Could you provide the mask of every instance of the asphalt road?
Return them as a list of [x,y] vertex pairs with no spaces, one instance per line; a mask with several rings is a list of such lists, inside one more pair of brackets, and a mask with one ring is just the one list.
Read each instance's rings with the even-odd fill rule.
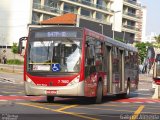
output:
[[150,80],[146,81],[146,82],[142,80],[140,86],[141,86],[137,92],[132,92],[130,98],[124,99],[119,99],[114,96],[108,96],[104,98],[102,104],[94,104],[93,99],[79,98],[56,98],[54,103],[47,103],[45,96],[25,96],[22,78],[22,74],[2,73],[1,72],[0,76],[11,78],[13,80],[2,79],[1,77],[0,82],[0,119],[5,120],[32,120],[63,120],[61,119],[70,120],[130,120],[134,120],[139,119],[144,120],[148,119],[149,120],[160,120],[160,100],[154,99],[151,98],[153,93],[150,91],[150,87],[145,86],[150,86],[151,82]]

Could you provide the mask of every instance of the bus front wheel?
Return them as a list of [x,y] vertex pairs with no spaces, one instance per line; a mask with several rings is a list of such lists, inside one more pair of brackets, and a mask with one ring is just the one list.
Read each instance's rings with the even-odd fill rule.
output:
[[54,96],[47,96],[47,102],[51,103],[54,102]]
[[95,99],[95,103],[98,104],[100,104],[102,101],[103,93],[102,82],[100,81],[98,82],[97,91],[97,95]]

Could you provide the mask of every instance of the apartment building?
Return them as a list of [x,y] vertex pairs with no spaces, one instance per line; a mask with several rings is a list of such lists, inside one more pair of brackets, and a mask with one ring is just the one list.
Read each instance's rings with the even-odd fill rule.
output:
[[4,48],[7,46],[11,46],[14,42],[18,42],[19,38],[28,35],[27,26],[29,24],[39,24],[41,21],[58,16],[60,16],[66,13],[73,13],[79,15],[85,21],[78,26],[82,27],[86,27],[95,31],[102,33],[102,30],[105,35],[110,37],[114,37],[115,39],[122,40],[128,43],[132,43],[134,41],[141,41],[142,37],[145,33],[145,15],[142,9],[144,7],[135,0],[21,0],[19,3],[19,0],[2,0],[0,7],[0,48]]
[[[89,21],[93,21],[99,25],[104,26],[103,28],[104,34],[108,36],[113,37],[116,39],[122,40],[128,43],[131,43],[135,41],[141,41],[143,35],[141,34],[145,34],[143,28],[145,28],[143,22],[147,18],[143,17],[143,12],[144,8],[141,4],[136,1],[138,0],[33,0],[32,19],[32,24],[36,24],[42,21],[53,17],[60,16],[66,13],[72,13],[76,14],[85,19]],[[97,28],[98,30],[98,26],[94,26]],[[111,34],[106,34],[109,33]]]

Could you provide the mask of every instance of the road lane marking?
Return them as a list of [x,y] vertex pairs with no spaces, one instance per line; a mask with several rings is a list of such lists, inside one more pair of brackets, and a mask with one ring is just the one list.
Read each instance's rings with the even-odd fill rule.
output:
[[[84,109],[83,108],[87,109],[100,110],[107,110],[112,111],[116,111],[120,112],[118,111],[123,112],[129,112],[133,113],[135,111],[133,110],[134,111],[128,110],[117,110],[116,108],[114,109],[108,109],[100,108],[96,108],[82,107],[76,107],[78,108],[82,109],[80,108]],[[159,115],[160,113],[157,113],[153,112],[155,113],[151,112],[143,112],[143,114],[154,114]],[[133,108],[133,107],[132,106],[132,108]]]
[[55,103],[54,104],[48,103],[36,103],[30,102],[36,105],[42,105],[54,107],[55,106],[65,106],[63,104]]
[[[115,107],[119,107],[117,108],[122,107],[126,107],[124,108],[129,107],[136,108],[140,105],[139,104],[135,104],[129,105],[130,103],[127,104],[126,102],[124,106],[123,102],[122,104],[116,104],[118,105],[114,104],[108,104],[100,105],[98,106],[102,106],[106,107],[104,106]],[[153,107],[150,105],[145,105],[148,107]],[[158,108],[160,107],[154,106]],[[97,106],[96,104],[95,107]]]
[[26,103],[15,103],[17,104],[27,106],[33,107],[46,110],[50,110],[49,111],[61,113],[71,115],[73,116],[82,118],[90,120],[99,120],[99,119],[86,116],[81,115],[73,112],[67,112],[63,111],[53,110],[53,109],[40,106]]
[[111,109],[107,108],[109,109],[100,108],[96,108],[84,107],[78,107],[76,108],[80,108],[84,109],[82,108],[89,109],[102,110],[107,110],[114,111],[118,111],[129,112],[133,112],[135,111],[123,110]]
[[139,106],[139,107],[134,113],[131,117],[130,120],[136,120],[137,118],[144,108],[144,105],[143,105]]
[[66,106],[59,109],[56,110],[58,111],[62,111],[66,109],[71,108],[78,106],[79,105],[69,105],[71,106]]

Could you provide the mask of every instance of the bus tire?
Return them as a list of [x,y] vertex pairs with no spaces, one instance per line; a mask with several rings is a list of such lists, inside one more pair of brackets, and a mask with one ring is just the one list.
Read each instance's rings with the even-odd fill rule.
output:
[[102,82],[100,81],[98,82],[97,91],[97,95],[95,99],[95,103],[98,104],[100,104],[102,101],[103,93]]
[[47,102],[52,103],[54,102],[54,96],[47,96]]

